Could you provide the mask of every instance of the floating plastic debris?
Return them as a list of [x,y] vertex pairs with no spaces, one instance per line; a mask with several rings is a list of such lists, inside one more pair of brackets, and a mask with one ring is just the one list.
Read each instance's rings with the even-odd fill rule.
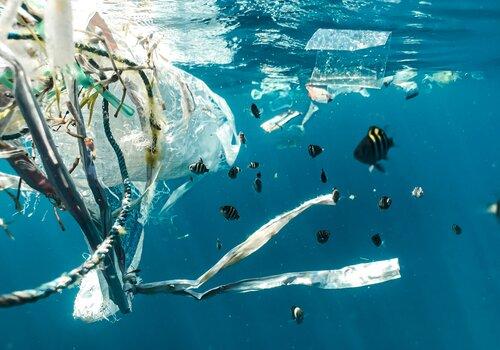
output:
[[459,72],[449,71],[451,70],[444,70],[446,71],[442,71],[436,72],[432,74],[426,74],[423,79],[422,81],[425,82],[431,83],[435,83],[441,86],[444,85],[454,82],[455,82],[461,78]]
[[282,128],[284,125],[288,123],[293,119],[299,116],[301,113],[297,111],[290,110],[286,112],[285,112],[270,119],[260,125],[261,128],[267,132],[270,133],[277,130]]
[[53,69],[57,67],[61,69],[68,67],[74,62],[74,57],[73,24],[71,2],[70,0],[48,0],[45,10],[44,17],[44,30],[47,49],[47,54],[49,59],[50,65]]
[[291,272],[278,275],[248,279],[215,287],[205,292],[196,292],[190,289],[186,289],[179,291],[174,289],[172,284],[169,285],[161,282],[144,284],[136,286],[136,293],[142,294],[165,293],[185,294],[200,300],[220,294],[227,293],[243,293],[254,292],[286,286],[300,285],[325,289],[339,289],[363,287],[375,284],[387,282],[401,277],[399,262],[397,258],[384,260],[347,266],[337,270],[328,270],[295,272]]
[[311,102],[307,112],[306,113],[300,125],[303,131],[304,129],[305,124],[309,121],[313,114],[317,112],[319,110],[318,106]]
[[241,261],[263,247],[274,236],[293,219],[312,206],[317,205],[334,205],[332,194],[325,194],[307,201],[297,207],[274,218],[248,237],[245,241],[236,246],[227,253],[215,264],[195,280],[180,279],[141,284],[134,287],[134,292],[142,294],[165,293],[184,294],[200,300],[219,294],[231,292],[238,293],[257,291],[291,285],[298,285],[313,286],[325,289],[334,289],[360,287],[400,278],[400,270],[398,258],[387,260],[353,265],[337,270],[294,272],[271,276],[243,280],[219,286],[204,292],[198,292],[194,290],[200,287],[224,269]]
[[309,40],[305,48],[307,50],[326,50],[349,51],[354,51],[361,50],[373,47],[382,46],[386,45],[392,32],[384,31],[356,30],[340,29],[318,29]]
[[334,96],[324,88],[315,86],[309,83],[305,85],[307,90],[309,98],[313,101],[320,103],[328,103],[332,101],[333,101]]
[[417,71],[415,69],[408,67],[397,72],[392,76],[388,76],[382,79],[382,84],[387,87],[392,84],[404,90],[406,94],[405,98],[408,100],[418,96],[419,92],[418,86],[416,82],[412,81],[417,75]]
[[398,86],[402,88],[406,93],[405,98],[408,100],[418,96],[419,92],[418,86],[417,83],[413,82],[403,82],[398,84]]
[[384,76],[389,49],[391,32],[384,31],[331,29],[318,29],[313,35],[306,46],[305,50],[318,50],[316,64],[309,83],[319,86],[324,85],[334,90],[339,87],[381,88],[381,80]]
[[424,191],[422,187],[415,187],[412,191],[411,193],[413,197],[419,198],[423,196],[424,195]]

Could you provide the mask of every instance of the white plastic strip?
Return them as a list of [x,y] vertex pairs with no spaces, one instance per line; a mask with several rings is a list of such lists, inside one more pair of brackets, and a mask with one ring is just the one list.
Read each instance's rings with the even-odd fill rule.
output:
[[172,288],[172,285],[162,282],[139,285],[137,292],[146,294],[159,293],[171,293],[188,295],[200,300],[220,294],[227,293],[242,293],[253,292],[293,285],[298,285],[314,287],[325,289],[338,289],[362,287],[385,282],[401,278],[400,269],[398,257],[393,259],[378,261],[347,266],[336,270],[307,271],[303,272],[292,272],[276,275],[258,278],[247,279],[215,287],[204,292],[198,292],[188,289],[180,291]]
[[260,125],[261,128],[267,132],[270,133],[277,130],[282,128],[282,127],[293,119],[301,114],[300,112],[290,110],[286,112],[276,116],[266,121]]
[[210,279],[221,270],[242,260],[252,254],[263,246],[286,225],[294,218],[310,207],[316,205],[333,205],[333,198],[331,193],[316,197],[303,203],[295,208],[278,216],[267,223],[251,235],[243,242],[236,246],[223,256],[219,261],[196,280],[196,285],[192,288],[197,288]]
[[62,69],[71,64],[74,60],[74,50],[71,2],[70,0],[48,0],[44,15],[45,23],[45,37],[47,52],[50,64],[52,68],[58,67]]

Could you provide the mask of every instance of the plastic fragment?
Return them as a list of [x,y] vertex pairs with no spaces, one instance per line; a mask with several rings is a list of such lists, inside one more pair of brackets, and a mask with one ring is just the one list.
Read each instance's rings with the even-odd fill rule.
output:
[[266,131],[266,132],[270,133],[277,130],[282,128],[282,127],[293,119],[299,116],[301,113],[297,111],[290,110],[286,112],[285,112],[274,117],[261,124],[260,127]]

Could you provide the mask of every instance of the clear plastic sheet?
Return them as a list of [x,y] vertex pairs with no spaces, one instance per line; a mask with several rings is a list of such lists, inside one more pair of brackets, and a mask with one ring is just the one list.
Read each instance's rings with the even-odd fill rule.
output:
[[[234,117],[225,100],[211,91],[204,82],[181,70],[160,61],[156,64],[159,71],[159,80],[158,89],[164,101],[166,111],[158,110],[162,118],[162,124],[160,148],[160,161],[163,165],[158,176],[158,181],[189,176],[189,164],[195,162],[201,157],[211,171],[217,171],[221,166],[233,164],[239,151],[240,144],[235,127]],[[139,118],[111,118],[110,123],[113,134],[124,154],[131,181],[145,182],[147,178],[146,150],[149,144],[149,130],[142,130]],[[99,101],[94,108],[91,126],[88,131],[94,142],[96,153],[95,165],[97,173],[104,184],[109,187],[119,185],[120,179],[115,175],[120,173],[113,152],[105,136],[102,124],[101,104]],[[78,149],[73,138],[65,133],[54,133],[55,141],[65,149],[63,156],[66,164],[71,164],[78,153]],[[195,107],[187,120],[181,106],[182,94],[179,82],[184,82],[184,89],[189,89],[194,99]],[[135,84],[141,101],[146,101],[144,89],[136,74],[128,73],[122,75]],[[77,180],[84,180],[84,171],[79,166],[72,175]],[[135,105],[127,96],[125,103]],[[115,90],[118,96],[122,92]]]
[[306,50],[317,50],[316,65],[311,76],[310,83],[321,86],[372,88],[381,88],[381,80],[384,76],[389,49],[391,32],[381,31],[328,29],[318,29],[306,45]]
[[384,31],[356,30],[334,29],[318,29],[310,39],[306,45],[306,50],[325,50],[348,51],[355,51],[380,46],[386,45],[392,32]]

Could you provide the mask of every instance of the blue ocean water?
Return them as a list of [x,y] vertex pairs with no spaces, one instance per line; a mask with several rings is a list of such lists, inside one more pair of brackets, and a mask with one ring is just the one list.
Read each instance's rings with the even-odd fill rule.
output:
[[[34,304],[0,310],[0,349],[87,349],[94,348],[251,349],[495,349],[500,347],[499,317],[500,265],[500,222],[485,210],[488,204],[500,198],[499,130],[499,35],[500,9],[494,1],[429,4],[401,2],[258,1],[254,3],[219,1],[219,20],[231,26],[225,39],[238,42],[231,64],[178,65],[203,80],[227,101],[235,115],[238,130],[244,131],[248,140],[235,163],[245,169],[235,181],[227,178],[226,170],[208,174],[165,215],[147,226],[140,276],[146,282],[180,277],[195,278],[269,219],[337,186],[344,196],[336,207],[313,207],[294,220],[262,250],[218,275],[212,285],[245,278],[288,272],[337,268],[361,262],[399,257],[402,279],[364,288],[328,290],[294,286],[247,294],[226,294],[202,302],[173,295],[136,295],[132,314],[118,315],[119,321],[86,324],[71,317],[76,288]],[[394,88],[371,90],[369,98],[356,94],[342,95],[322,106],[306,126],[305,133],[295,147],[278,147],[287,136],[280,132],[265,134],[259,124],[280,111],[273,111],[277,102],[290,101],[292,108],[306,112],[310,102],[304,87],[316,62],[314,53],[305,53],[302,48],[317,28],[337,28],[389,30],[393,33],[387,69],[389,75],[406,66],[417,69],[419,84],[425,75],[444,70],[460,71],[461,79],[444,85],[420,83],[420,95],[407,101],[402,90]],[[62,214],[68,231],[62,233],[50,214],[50,205],[42,202],[32,217],[14,216],[10,229],[15,233],[16,241],[0,236],[0,293],[35,286],[82,262],[87,249],[79,229],[68,214]],[[384,165],[387,173],[373,172],[353,158],[354,149],[371,124],[383,127],[396,143]],[[251,98],[251,89],[259,89],[267,73],[263,66],[288,68],[277,81],[290,87],[285,97],[277,90],[256,101]],[[260,162],[264,189],[260,194],[252,190],[253,172],[245,168],[253,160]],[[241,220],[228,222],[218,213],[219,206],[232,203],[240,211]],[[290,306],[299,304],[306,314],[300,326],[290,319]],[[282,36],[274,42],[259,41],[257,33],[274,30]],[[383,213],[376,205],[381,195],[389,195],[393,201],[391,208]],[[307,153],[308,143],[324,146],[324,153],[312,160]],[[329,243],[319,245],[314,234],[321,228],[331,231]],[[9,217],[14,210],[7,196],[2,196],[2,217]],[[248,107],[254,101],[264,110],[260,121],[253,118]],[[418,200],[410,195],[414,186],[422,186],[426,194]],[[377,249],[369,238],[379,232],[385,242]],[[322,167],[328,176],[328,183],[322,184],[319,178]],[[452,223],[462,226],[462,235],[452,233]],[[415,16],[412,11],[421,11],[424,7],[428,16]],[[223,244],[222,250],[216,250],[217,237]],[[284,46],[285,37],[296,45]]]

